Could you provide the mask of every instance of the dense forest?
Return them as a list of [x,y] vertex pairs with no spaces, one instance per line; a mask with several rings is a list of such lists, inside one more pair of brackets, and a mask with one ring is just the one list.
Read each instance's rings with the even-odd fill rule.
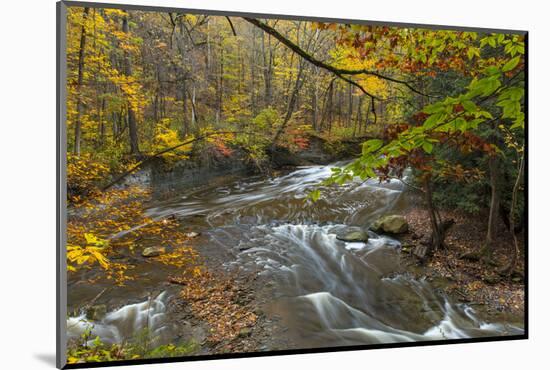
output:
[[[257,175],[272,177],[290,169],[277,162],[281,155],[298,158],[319,142],[323,153],[346,164],[332,167],[329,175],[308,188],[300,199],[303,209],[316,209],[330,200],[335,188],[361,184],[373,179],[380,184],[396,181],[413,195],[416,212],[404,214],[412,231],[399,239],[411,259],[436,270],[442,265],[475,272],[474,282],[498,281],[499,289],[510,289],[510,284],[522,284],[523,261],[525,142],[525,42],[524,35],[453,30],[193,14],[70,7],[67,16],[67,177],[69,209],[67,258],[70,276],[92,281],[86,271],[96,269],[101,272],[95,279],[107,279],[119,287],[139,279],[132,264],[116,257],[121,249],[138,250],[153,248],[148,255],[162,266],[180,269],[181,278],[169,277],[171,282],[185,285],[183,296],[193,303],[194,312],[210,312],[211,307],[221,307],[209,315],[196,314],[219,330],[208,338],[209,343],[229,343],[237,337],[246,341],[259,316],[235,305],[221,309],[223,302],[234,298],[222,285],[235,285],[212,273],[200,252],[191,242],[199,234],[186,230],[187,221],[174,217],[152,217],[146,206],[152,199],[151,190],[130,183],[127,179],[151,166],[170,172],[188,162],[198,166],[237,158]],[[117,344],[106,351],[99,339],[90,345],[93,329],[89,328],[80,336],[85,340],[69,347],[70,362],[187,355],[194,352],[192,344],[155,346]],[[152,237],[173,250],[142,242]],[[205,304],[203,287],[213,284]]]

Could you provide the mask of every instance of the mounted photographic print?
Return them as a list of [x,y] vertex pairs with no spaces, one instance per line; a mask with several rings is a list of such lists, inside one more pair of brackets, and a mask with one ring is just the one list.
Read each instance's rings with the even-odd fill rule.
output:
[[527,32],[274,15],[239,13],[64,1],[58,7],[58,367],[69,368],[456,343],[527,338],[526,298],[527,264],[527,134]]

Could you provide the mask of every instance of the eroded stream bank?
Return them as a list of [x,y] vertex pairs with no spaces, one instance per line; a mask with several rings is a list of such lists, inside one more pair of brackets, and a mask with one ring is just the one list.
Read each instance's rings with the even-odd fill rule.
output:
[[331,164],[297,168],[275,176],[228,176],[218,178],[209,185],[182,191],[172,179],[168,190],[160,183],[152,201],[145,205],[147,216],[154,220],[176,220],[183,232],[200,233],[187,241],[200,255],[211,275],[195,279],[179,279],[177,266],[165,266],[140,255],[142,249],[160,241],[140,242],[134,251],[120,257],[135,264],[135,279],[120,287],[112,287],[110,282],[89,285],[81,280],[69,281],[69,307],[77,313],[100,293],[93,306],[105,305],[106,314],[87,320],[83,314],[70,319],[71,335],[77,336],[88,324],[102,340],[120,343],[128,340],[145,327],[158,339],[156,344],[191,342],[199,344],[194,353],[246,352],[286,349],[522,334],[521,317],[502,318],[494,316],[491,322],[473,306],[459,302],[428,281],[413,274],[403,262],[400,242],[391,236],[369,232],[368,242],[345,242],[336,237],[351,226],[366,229],[381,215],[403,213],[410,208],[410,197],[398,181],[380,184],[376,181],[354,182],[330,191],[314,204],[305,200],[308,191],[331,173]]

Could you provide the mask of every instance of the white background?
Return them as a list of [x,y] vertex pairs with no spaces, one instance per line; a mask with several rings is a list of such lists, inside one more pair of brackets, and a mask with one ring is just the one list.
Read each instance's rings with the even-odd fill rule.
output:
[[[55,0],[9,0],[2,2],[0,25],[0,86],[2,93],[0,113],[0,200],[0,271],[1,275],[0,366],[4,369],[34,369],[53,368],[55,361],[55,164]],[[524,364],[531,368],[548,368],[548,358],[543,351],[548,352],[549,265],[548,224],[548,150],[550,146],[549,99],[550,34],[548,29],[550,14],[543,1],[467,0],[442,1],[406,0],[339,0],[335,1],[307,0],[271,0],[262,2],[251,0],[126,0],[135,3],[150,5],[328,17],[530,30],[529,154],[530,288],[530,340],[521,341],[455,345],[227,360],[142,366],[148,369],[277,369],[294,367],[318,369],[368,368],[445,369],[483,368],[490,369],[520,369]]]

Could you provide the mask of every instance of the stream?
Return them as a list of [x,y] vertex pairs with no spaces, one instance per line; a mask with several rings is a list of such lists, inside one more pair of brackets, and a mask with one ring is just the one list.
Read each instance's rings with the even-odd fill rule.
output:
[[[414,279],[402,271],[400,264],[400,243],[391,237],[370,232],[368,243],[350,243],[338,240],[336,235],[352,227],[367,227],[382,215],[402,212],[409,205],[407,193],[399,181],[380,184],[376,181],[356,181],[338,188],[329,188],[315,204],[303,203],[308,191],[331,174],[330,168],[337,165],[303,167],[276,177],[226,177],[213,184],[189,190],[173,184],[170,198],[160,197],[147,205],[147,214],[154,218],[176,217],[183,223],[202,234],[195,242],[197,250],[222,270],[255,273],[261,283],[256,284],[256,296],[261,297],[262,309],[268,317],[278,317],[288,330],[274,335],[285,335],[295,348],[303,348],[464,338],[522,334],[522,325],[505,322],[484,322],[471,306],[454,302],[427,281]],[[147,326],[157,337],[160,344],[175,341],[176,330],[166,315],[167,299],[178,290],[164,283],[171,270],[148,264],[140,264],[135,271],[146,279],[109,290],[100,300],[110,307],[117,307],[95,322],[86,318],[79,308],[109,285],[91,286],[78,281],[69,281],[69,311],[75,313],[68,320],[68,337],[78,337],[88,325],[93,325],[93,333],[107,343],[119,343],[129,339],[136,332]]]

